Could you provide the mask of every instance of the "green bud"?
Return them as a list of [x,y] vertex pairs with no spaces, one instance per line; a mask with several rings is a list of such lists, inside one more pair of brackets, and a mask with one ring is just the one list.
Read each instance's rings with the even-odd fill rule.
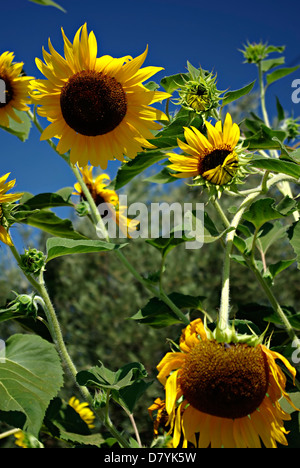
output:
[[25,250],[24,254],[20,256],[21,260],[20,266],[24,272],[28,273],[29,274],[37,275],[41,270],[44,266],[46,261],[46,257],[43,252],[37,250],[37,249],[34,248],[32,249]]
[[90,209],[89,205],[87,201],[82,201],[76,205],[75,208],[76,211],[79,217],[83,217],[89,215],[90,213]]
[[20,295],[15,292],[13,293],[17,296],[16,297],[13,301],[9,303],[7,309],[6,307],[6,311],[10,311],[20,316],[32,317],[36,319],[38,311],[38,307],[36,303],[34,295],[20,294]]
[[267,44],[259,43],[251,43],[247,42],[247,45],[244,45],[245,49],[240,51],[244,54],[245,62],[258,64],[261,60],[265,59],[268,55],[268,46]]
[[300,118],[294,119],[291,117],[285,120],[283,124],[282,129],[286,131],[287,133],[287,139],[290,141],[295,140],[300,134],[299,130],[300,124],[296,123],[300,120],[298,119]]
[[197,69],[188,62],[187,66],[189,73],[187,78],[184,78],[185,83],[181,87],[178,92],[179,95],[178,104],[187,109],[202,115],[206,118],[209,116],[216,117],[216,110],[219,106],[220,95],[224,92],[222,91],[218,91],[216,85],[216,76],[209,72],[201,69]]

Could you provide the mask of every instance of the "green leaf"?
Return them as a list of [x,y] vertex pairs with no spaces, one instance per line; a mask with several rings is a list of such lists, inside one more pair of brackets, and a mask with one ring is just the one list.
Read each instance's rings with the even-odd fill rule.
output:
[[29,194],[24,195],[20,201],[20,208],[23,209],[25,208],[29,210],[38,210],[46,208],[58,207],[65,206],[75,206],[70,200],[72,194],[74,190],[72,187],[67,187],[55,193],[44,193],[29,197]]
[[300,220],[292,225],[288,231],[288,234],[291,246],[292,246],[295,253],[297,257],[296,256],[298,267],[299,270],[300,268]]
[[246,138],[244,142],[245,146],[250,150],[263,149],[281,149],[281,142],[284,141],[287,135],[285,131],[281,130],[273,130],[268,127],[258,119],[254,120],[249,119],[245,119],[245,124],[250,130],[250,132],[245,131]]
[[[153,328],[161,328],[179,323],[183,323],[181,321],[167,305],[161,300],[157,298],[151,298],[147,304],[134,315],[130,318]],[[202,296],[194,296],[177,293],[171,293],[169,297],[176,306],[181,309],[192,309],[203,310],[202,302],[205,298]]]
[[267,75],[266,78],[267,84],[269,85],[274,82],[292,73],[297,70],[298,70],[299,66],[294,66],[296,67],[285,68],[281,68]]
[[47,240],[47,262],[57,257],[73,254],[91,253],[96,252],[111,251],[119,249],[123,247],[128,244],[123,244],[119,245],[105,242],[105,241],[97,240],[81,239],[77,240],[62,238],[58,238],[54,237]]
[[196,113],[182,108],[176,115],[173,121],[162,130],[158,132],[154,139],[150,139],[149,141],[158,148],[165,150],[175,148],[179,145],[177,141],[179,139],[184,141],[184,132],[183,127],[188,127],[192,125],[199,129],[202,126],[203,120],[201,116],[196,114]]
[[148,177],[143,181],[147,182],[161,184],[166,184],[171,183],[179,179],[171,175],[171,170],[167,168],[164,168],[162,171],[152,176]]
[[[211,243],[216,241],[219,239],[229,231],[228,229],[221,232],[218,231],[208,214],[204,211],[203,215],[204,227],[201,218],[200,220],[195,211],[187,211],[184,215],[185,219],[184,224],[176,226],[174,228],[167,236],[154,239],[149,239],[145,241],[160,251],[163,257],[164,257],[176,246],[186,242],[192,242],[199,241],[195,248],[199,248],[200,244],[205,243]],[[187,248],[193,248],[191,246]]]
[[117,173],[116,177],[111,183],[109,187],[117,190],[121,188],[127,184],[135,177],[147,169],[147,168],[161,160],[167,158],[164,152],[158,151],[152,150],[154,151],[148,151],[143,153],[139,153],[136,158],[128,162],[123,164],[119,169]]
[[64,238],[75,239],[85,239],[87,238],[74,230],[72,223],[69,219],[62,219],[49,210],[42,210],[33,213],[21,220],[21,222],[44,231],[54,236],[59,236]]
[[100,433],[92,434],[86,423],[74,409],[69,405],[65,403],[58,397],[52,400],[47,410],[44,422],[45,425],[48,429],[53,437],[80,445],[93,445],[99,448],[104,441],[104,439]]
[[282,173],[294,177],[298,179],[300,176],[300,165],[296,164],[292,162],[279,159],[271,158],[253,157],[249,164],[254,167],[267,170],[271,172]]
[[46,410],[50,402],[57,394],[63,384],[63,373],[61,363],[58,355],[53,345],[35,335],[25,335],[15,334],[7,340],[6,344],[5,357],[0,362],[0,410],[4,412],[21,412],[26,416],[26,420],[23,429],[37,437],[43,421]]
[[269,265],[268,269],[272,279],[273,279],[280,273],[290,266],[295,263],[295,259],[290,259],[292,260],[281,260],[278,262],[277,262],[274,264]]
[[87,371],[82,371],[77,374],[77,380],[80,385],[107,390],[110,390],[112,398],[123,407],[127,409],[131,413],[138,399],[153,382],[146,383],[143,379],[148,376],[143,364],[136,362],[130,363],[124,366],[115,372],[108,369],[100,362],[100,367],[98,366],[94,367]]
[[23,142],[25,142],[28,138],[31,127],[31,121],[28,115],[23,111],[19,111],[15,109],[14,110],[15,112],[22,121],[21,123],[16,122],[16,121],[9,117],[9,127],[6,127],[0,126],[2,129],[12,134],[22,141]]
[[261,199],[256,201],[250,206],[249,210],[244,213],[243,218],[250,222],[254,225],[256,229],[260,229],[266,222],[284,217],[274,206],[275,200],[271,198]]
[[180,88],[185,85],[187,79],[188,81],[189,79],[189,74],[183,73],[179,74],[176,74],[165,77],[161,80],[160,84],[165,90],[167,93],[171,94],[176,90]]
[[277,58],[262,60],[261,63],[261,68],[262,72],[266,72],[273,68],[283,64],[285,63],[285,58],[283,57],[279,57]]
[[253,82],[240,89],[234,91],[230,91],[225,94],[222,103],[222,107],[234,101],[247,94],[252,90],[255,83],[255,81],[253,81]]
[[[260,248],[265,255],[272,244],[278,240],[283,239],[287,234],[287,226],[284,226],[280,221],[276,221],[273,223],[268,223],[270,222],[265,223],[263,227],[260,232],[258,240]],[[250,244],[252,246],[252,239]]]
[[59,5],[55,2],[52,0],[28,0],[30,1],[34,3],[35,3],[46,6],[52,6],[57,8],[63,12],[66,13],[66,10]]
[[285,116],[284,110],[277,96],[276,95],[276,100],[277,116],[278,122],[280,122],[284,120]]

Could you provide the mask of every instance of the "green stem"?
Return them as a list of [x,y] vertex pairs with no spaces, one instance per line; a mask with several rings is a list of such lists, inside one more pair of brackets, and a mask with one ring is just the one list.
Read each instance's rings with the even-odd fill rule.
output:
[[[22,270],[24,275],[37,292],[43,301],[44,311],[46,315],[49,328],[53,341],[65,365],[77,386],[76,378],[77,372],[75,365],[69,355],[64,342],[59,323],[55,311],[48,294],[43,277],[43,270],[42,268],[38,283],[33,277]],[[13,244],[10,249],[20,267],[21,264],[20,255]],[[79,387],[84,397],[91,403],[91,395],[85,387]]]
[[292,341],[297,339],[296,344],[297,342],[297,348],[300,348],[300,343],[294,330],[277,300],[272,291],[268,285],[258,269],[252,264],[248,263],[249,267],[253,272],[266,295],[272,307],[280,319],[284,326],[288,334]]
[[258,63],[259,84],[260,90],[260,94],[261,108],[263,116],[265,123],[269,128],[270,126],[270,124],[266,108],[265,99],[265,89],[263,81],[263,74],[261,64],[261,62]]
[[[230,275],[231,255],[233,247],[234,239],[238,225],[244,212],[247,208],[257,196],[257,192],[249,195],[241,204],[231,223],[226,223],[227,227],[233,228],[228,233],[226,239],[224,258],[222,278],[222,284],[220,305],[219,318],[219,326],[220,330],[224,330],[228,327],[230,310]],[[225,215],[224,213],[223,219],[224,220]]]
[[[261,274],[261,272],[257,269],[255,264],[251,262],[247,256],[242,252],[241,253],[249,268],[254,274],[266,295],[272,307],[279,317],[285,327],[290,338],[295,341],[298,348],[300,348],[300,343],[295,332],[293,328],[281,307],[269,286]],[[214,205],[222,221],[225,228],[229,228],[230,223],[224,212],[218,202],[214,202]],[[276,181],[271,180],[267,183],[268,188],[275,183],[277,183],[277,179]]]

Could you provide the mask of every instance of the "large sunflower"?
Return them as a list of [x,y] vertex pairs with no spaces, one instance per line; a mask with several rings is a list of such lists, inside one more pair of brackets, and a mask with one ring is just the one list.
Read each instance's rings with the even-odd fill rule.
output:
[[174,153],[169,154],[169,160],[172,164],[168,167],[178,173],[173,174],[175,177],[182,178],[192,177],[201,183],[206,182],[218,186],[230,185],[237,175],[240,164],[237,145],[240,137],[240,130],[237,124],[232,122],[231,114],[227,113],[222,130],[222,121],[218,121],[214,127],[210,122],[206,121],[207,137],[194,127],[189,128],[185,127],[184,132],[186,143],[178,139],[178,147],[184,151],[183,155]]
[[[80,168],[83,180],[91,194],[95,203],[97,206],[102,205],[103,210],[102,214],[109,215],[119,227],[123,234],[127,237],[137,229],[139,222],[126,217],[127,210],[127,206],[119,204],[119,195],[113,190],[106,187],[110,184],[110,177],[106,174],[102,173],[95,177],[93,175],[93,166],[85,166],[84,168]],[[75,190],[74,195],[80,195],[83,200],[86,198],[79,183],[77,182],[74,186]]]
[[[23,63],[13,63],[14,53],[6,51],[0,57],[0,76],[1,84],[0,107],[0,126],[9,127],[9,117],[19,123],[23,122],[14,110],[25,111],[29,110],[28,104],[30,104],[29,91],[29,83],[32,79],[32,77],[22,76]],[[4,97],[2,92],[2,91],[4,91]]]
[[32,99],[39,106],[38,113],[52,122],[43,132],[41,139],[45,140],[54,137],[60,139],[56,149],[62,154],[70,150],[70,160],[82,167],[90,163],[94,166],[100,165],[105,170],[108,160],[116,159],[123,161],[125,155],[132,158],[144,148],[154,147],[146,140],[154,137],[151,130],[157,130],[162,127],[155,121],[167,119],[164,113],[149,106],[169,96],[167,93],[149,90],[141,83],[163,68],[150,66],[140,69],[146,58],[147,51],[133,59],[129,56],[114,58],[107,55],[97,58],[97,42],[93,31],[88,36],[86,24],[78,29],[72,44],[63,32],[65,59],[55,51],[49,39],[49,54],[43,49],[44,64],[40,59],[36,59],[37,66],[47,79],[33,81]]
[[8,173],[0,178],[0,241],[10,246],[14,245],[8,232],[8,228],[9,228],[7,220],[5,216],[6,212],[10,212],[9,204],[10,204],[18,200],[22,197],[23,193],[8,194],[7,192],[14,187],[16,181],[14,180],[6,182],[10,174]]
[[277,442],[287,446],[283,421],[291,419],[289,415],[283,411],[278,400],[283,396],[293,405],[285,390],[286,380],[285,376],[274,360],[280,359],[295,378],[296,371],[283,356],[260,344],[253,346],[243,343],[222,343],[210,338],[201,320],[197,318],[183,331],[180,341],[180,352],[168,352],[158,366],[158,379],[165,386],[166,400],[166,410],[169,416],[170,433],[173,434],[173,444],[175,448],[181,443],[186,448],[189,442],[199,448],[261,448],[261,442],[268,448],[277,448]]

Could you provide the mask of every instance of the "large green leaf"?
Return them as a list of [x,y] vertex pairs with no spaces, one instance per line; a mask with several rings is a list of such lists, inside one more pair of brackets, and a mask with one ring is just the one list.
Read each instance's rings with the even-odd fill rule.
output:
[[42,424],[45,412],[50,402],[57,394],[63,383],[63,373],[61,363],[58,355],[53,345],[36,335],[25,335],[15,334],[6,341],[5,358],[0,360],[0,403],[1,417],[5,419],[6,412],[16,412],[16,415],[23,413],[26,418],[23,429],[37,437]]
[[55,7],[64,12],[66,12],[66,10],[62,7],[52,0],[28,0],[30,1],[34,3],[35,3],[46,6],[51,6]]
[[34,210],[56,207],[69,206],[74,206],[70,199],[74,189],[73,187],[67,187],[57,192],[53,193],[42,193],[34,196],[30,194],[26,193],[20,201],[20,209]]
[[255,81],[253,81],[253,82],[240,89],[232,91],[227,92],[224,96],[222,103],[222,107],[234,101],[247,94],[252,90],[255,83]]
[[[44,231],[54,236],[59,236],[64,238],[75,239],[86,239],[86,237],[75,231],[72,223],[69,219],[61,219],[51,211],[45,209],[34,212],[27,217],[25,216],[24,219],[21,219],[21,222]],[[22,214],[27,215],[23,210]]]
[[254,202],[246,212],[244,213],[243,218],[250,222],[254,225],[256,229],[258,229],[263,226],[266,222],[277,219],[283,218],[285,216],[281,212],[276,209],[275,204],[275,200],[271,198],[264,198],[266,199],[261,199]]
[[256,167],[260,169],[264,169],[270,171],[270,172],[281,173],[294,177],[298,179],[300,176],[300,165],[292,162],[281,159],[256,157],[253,157],[251,161],[250,160],[250,165]]
[[91,253],[95,252],[110,251],[116,250],[125,246],[125,243],[121,245],[105,242],[106,241],[83,239],[77,240],[62,238],[58,238],[54,237],[47,240],[47,262],[57,257],[73,254]]

